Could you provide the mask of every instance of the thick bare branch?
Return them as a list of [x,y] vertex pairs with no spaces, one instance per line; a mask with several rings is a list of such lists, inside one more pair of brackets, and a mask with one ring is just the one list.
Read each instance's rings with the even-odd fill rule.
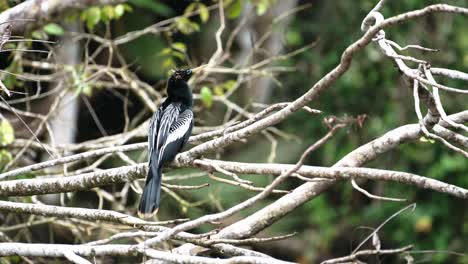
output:
[[4,28],[10,23],[13,24],[13,32],[17,32],[21,33],[26,30],[36,28],[42,25],[46,22],[52,20],[58,16],[62,15],[71,10],[82,10],[94,5],[99,5],[116,4],[124,2],[126,0],[51,0],[47,1],[41,0],[28,0],[5,11],[0,14],[0,32],[3,32]]

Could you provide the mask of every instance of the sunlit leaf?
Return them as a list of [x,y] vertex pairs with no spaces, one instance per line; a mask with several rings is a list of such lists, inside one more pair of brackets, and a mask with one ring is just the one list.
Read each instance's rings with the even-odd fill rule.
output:
[[173,59],[172,58],[168,58],[164,60],[161,66],[162,68],[167,70],[175,68],[175,64],[176,65]]
[[224,88],[228,91],[235,87],[235,86],[237,82],[238,81],[233,80],[229,80],[227,81],[223,84]]
[[425,142],[433,144],[435,143],[435,140],[434,140],[423,136],[419,138],[420,142]]
[[[116,16],[115,8],[113,6],[107,5],[103,7],[101,11],[102,16],[102,20],[106,22],[107,22],[115,18]],[[123,7],[122,8],[123,10]]]
[[431,217],[427,216],[421,216],[416,222],[415,226],[415,230],[420,233],[430,233],[432,229],[432,221]]
[[43,27],[43,29],[47,34],[52,35],[60,36],[64,34],[64,29],[59,25],[55,23],[49,23]]
[[213,89],[213,90],[216,95],[220,96],[224,95],[224,90],[222,86],[220,85],[216,85]]
[[268,9],[268,5],[267,2],[261,1],[263,2],[259,2],[256,7],[257,9],[257,15],[261,16],[261,15],[265,14]]
[[212,92],[210,88],[206,86],[205,86],[201,88],[200,95],[202,101],[205,107],[210,108],[212,108],[211,107],[213,103],[213,96]]
[[298,31],[290,30],[286,33],[286,40],[289,45],[299,45],[303,42],[301,34]]
[[89,30],[93,30],[95,26],[96,25],[100,22],[101,18],[101,9],[98,7],[91,7],[83,12],[81,18],[82,20],[86,21],[86,25]]
[[34,39],[47,40],[48,38],[47,34],[42,30],[34,30],[31,34],[32,38]]
[[125,6],[123,4],[119,4],[115,6],[114,10],[115,14],[115,18],[117,19],[121,17],[121,15],[122,17],[125,11]]
[[187,51],[187,48],[185,44],[181,42],[173,42],[175,43],[171,43],[173,44],[171,45],[173,49],[177,50],[184,53]]
[[234,0],[234,2],[228,7],[227,12],[227,17],[231,19],[238,18],[242,11],[242,0]]
[[93,96],[92,95],[92,86],[88,85],[90,84],[84,83],[83,83],[82,87],[81,91],[82,89],[82,93],[89,97]]
[[14,130],[12,126],[8,120],[6,119],[2,119],[0,122],[0,144],[1,146],[5,146],[12,143],[14,140],[15,139]]
[[173,51],[172,54],[172,56],[177,58],[183,61],[183,59],[184,61],[186,57],[185,54],[178,51]]
[[191,3],[186,7],[186,9],[184,10],[184,14],[188,14],[193,12],[195,9],[197,5],[197,3],[195,2]]
[[182,33],[187,35],[200,30],[200,28],[198,24],[189,20],[188,18],[184,17],[180,17],[180,18],[176,20],[176,26],[178,30]]
[[161,55],[170,55],[172,51],[172,49],[170,48],[166,48],[162,49],[159,53]]
[[[2,149],[1,151],[0,149],[0,169],[3,169],[13,158],[12,154],[7,150],[6,149]],[[15,263],[17,263],[16,261]]]
[[200,18],[204,23],[208,21],[209,17],[209,11],[206,5],[200,3],[199,5],[200,17]]

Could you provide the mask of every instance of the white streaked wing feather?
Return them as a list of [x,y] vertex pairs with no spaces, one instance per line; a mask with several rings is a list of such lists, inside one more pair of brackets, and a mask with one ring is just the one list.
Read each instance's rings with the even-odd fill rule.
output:
[[185,110],[179,117],[175,123],[171,126],[170,133],[166,141],[166,145],[167,144],[181,138],[185,136],[191,125],[193,118],[193,112],[190,110]]
[[170,135],[170,129],[172,125],[177,119],[179,115],[180,109],[180,104],[169,104],[164,111],[163,115],[162,115],[159,127],[157,140],[156,149],[159,150],[158,157],[158,159],[160,162],[164,151],[164,146],[166,145],[167,139]]
[[156,149],[160,150],[166,141],[167,137],[169,136],[171,124],[176,121],[179,115],[180,108],[179,104],[171,104],[167,106],[162,115],[160,122],[156,144]]
[[193,112],[190,110],[186,110],[180,114],[175,122],[171,125],[169,135],[166,140],[159,154],[159,160],[161,160],[166,146],[171,143],[180,139],[184,137],[187,132],[190,128],[192,124],[193,116]]

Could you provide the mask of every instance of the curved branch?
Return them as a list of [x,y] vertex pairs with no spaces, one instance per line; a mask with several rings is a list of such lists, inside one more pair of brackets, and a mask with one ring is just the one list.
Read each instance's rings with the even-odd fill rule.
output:
[[[395,182],[412,185],[421,188],[449,194],[461,198],[468,198],[468,190],[430,178],[410,173],[387,170],[363,168],[342,167],[338,164],[351,164],[355,166],[356,162],[368,162],[370,158],[389,150],[407,140],[409,135],[401,135],[400,141],[391,136],[404,131],[416,132],[417,138],[419,134],[419,125],[409,125],[401,127],[375,142],[371,142],[349,154],[334,167],[302,166],[295,172],[304,177],[315,178],[324,178],[336,180],[365,179]],[[147,169],[146,164],[137,164],[139,165],[121,167],[93,173],[88,173],[75,176],[55,178],[16,180],[0,182],[0,193],[4,196],[22,196],[55,193],[70,192],[89,189],[114,183],[122,183],[145,177]],[[230,172],[245,174],[280,175],[285,171],[291,170],[296,165],[290,164],[277,164],[247,163],[205,159],[194,161],[194,166],[210,170],[214,165]],[[311,182],[303,185],[316,185]],[[0,211],[3,203],[0,200]],[[282,199],[292,194],[292,193],[283,197]]]
[[0,256],[21,256],[44,257],[66,257],[70,252],[81,257],[106,256],[112,255],[115,256],[131,256],[144,255],[149,257],[167,262],[174,263],[212,264],[234,263],[285,264],[291,264],[291,262],[282,261],[271,258],[267,258],[248,256],[242,256],[225,259],[214,259],[205,257],[187,256],[153,249],[136,245],[75,245],[55,244],[52,246],[49,244],[13,243],[0,243]]
[[44,24],[45,22],[53,20],[55,17],[71,10],[83,10],[94,5],[111,5],[125,2],[127,0],[51,0],[47,1],[41,0],[28,0],[17,5],[5,11],[0,14],[0,32],[2,32],[8,24],[13,24],[13,32],[22,32],[29,29],[36,28]]

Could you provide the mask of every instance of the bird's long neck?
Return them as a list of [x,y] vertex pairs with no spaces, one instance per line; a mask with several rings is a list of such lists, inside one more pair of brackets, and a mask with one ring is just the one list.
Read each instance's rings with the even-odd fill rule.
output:
[[185,106],[189,108],[192,108],[193,104],[193,98],[191,90],[188,85],[185,81],[174,81],[170,80],[168,84],[168,88],[167,90],[168,96],[168,100],[172,102],[179,102],[183,104]]

